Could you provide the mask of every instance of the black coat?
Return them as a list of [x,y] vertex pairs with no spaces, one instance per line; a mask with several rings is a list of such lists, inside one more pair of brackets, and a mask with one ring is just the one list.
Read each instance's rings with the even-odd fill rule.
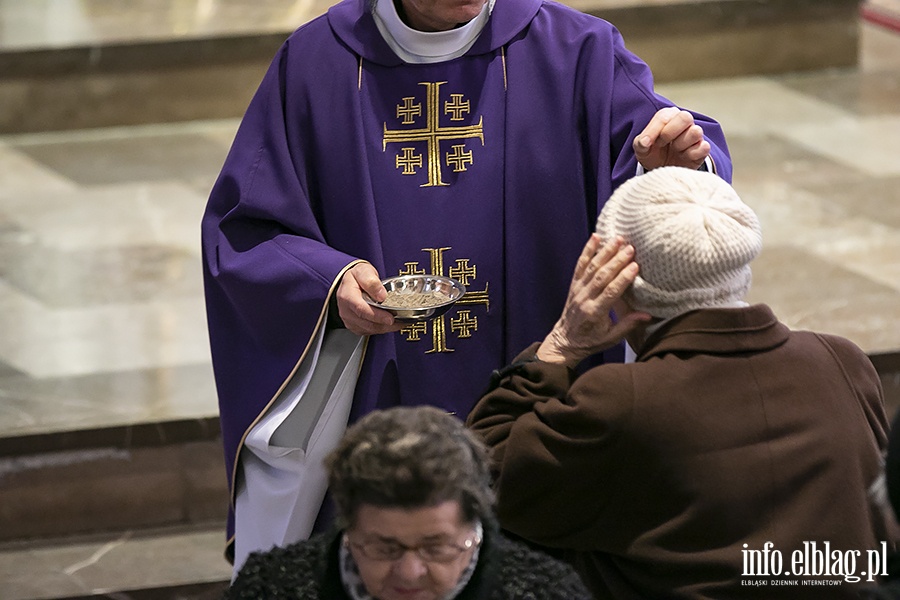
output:
[[[349,600],[340,580],[338,555],[341,534],[333,532],[316,536],[289,546],[251,555],[224,596],[226,600],[272,599],[295,600]],[[571,567],[566,564],[505,537],[497,531],[496,526],[485,525],[485,531],[477,566],[469,582],[454,600],[591,600],[591,596]]]

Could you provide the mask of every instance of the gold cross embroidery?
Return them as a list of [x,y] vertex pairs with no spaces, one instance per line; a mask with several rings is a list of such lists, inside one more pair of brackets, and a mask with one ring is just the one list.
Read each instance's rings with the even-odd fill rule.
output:
[[[432,348],[425,354],[453,352],[455,350],[447,346],[446,314],[431,320],[432,328]],[[473,331],[477,331],[478,318],[472,315],[470,310],[459,311],[456,318],[450,319],[450,331],[457,334],[457,338],[470,338]],[[459,279],[467,288],[476,275],[476,266],[469,266],[469,259],[457,259],[454,266],[449,269],[450,276]],[[457,306],[466,306],[483,305],[489,312],[489,303],[488,282],[481,291],[469,291],[457,302]],[[424,248],[421,250],[430,254],[430,274],[444,276],[444,253],[452,247]],[[406,340],[412,342],[420,341],[422,335],[427,335],[427,326],[425,322],[417,322],[399,331],[406,336]],[[424,274],[425,270],[419,267],[418,262],[406,262],[399,275]]]
[[[447,186],[442,177],[441,152],[440,143],[444,141],[463,140],[477,137],[484,146],[483,119],[480,115],[477,125],[440,127],[439,89],[445,82],[419,82],[426,88],[425,117],[425,128],[389,130],[384,122],[383,143],[383,152],[389,143],[416,142],[426,142],[427,153],[428,181],[419,187]],[[400,124],[411,124],[413,116],[421,116],[421,104],[414,105],[412,97],[403,97],[404,105],[397,105],[397,119],[403,118]],[[452,101],[446,103],[445,110],[452,115],[451,120],[461,120],[463,112],[469,112],[469,101],[462,102],[462,94],[451,94]],[[456,172],[465,171],[465,165],[473,163],[472,152],[462,153],[463,145],[453,147],[456,154],[454,168]],[[409,174],[408,170],[422,164],[409,166],[400,162],[401,158],[413,158],[403,147],[404,155],[397,157],[397,168],[404,167],[403,174]],[[447,166],[451,165],[449,152]],[[415,113],[417,107],[419,112]]]
[[397,169],[403,167],[402,174],[405,175],[415,175],[415,168],[420,168],[423,164],[423,158],[421,154],[414,154],[415,149],[410,147],[403,147],[403,155],[398,155],[395,160]]
[[446,159],[447,166],[453,166],[453,172],[461,172],[466,171],[466,164],[473,164],[472,151],[464,152],[464,145],[452,145],[453,152],[447,154]]
[[400,331],[408,335],[407,341],[420,341],[420,334],[427,334],[427,324],[424,322],[416,322]]
[[414,97],[404,97],[402,99],[404,103],[403,105],[397,105],[396,118],[401,119],[401,123],[405,125],[410,125],[414,123],[414,117],[421,116],[421,104],[413,104],[414,100]]
[[461,282],[464,286],[469,287],[469,278],[473,279],[476,278],[477,271],[475,266],[469,266],[469,259],[460,259],[456,261],[457,266],[449,268],[449,277],[456,279]]
[[399,276],[410,275],[424,275],[426,270],[418,268],[418,262],[408,262],[404,263],[405,269],[399,271]]
[[451,94],[451,101],[445,103],[444,113],[451,115],[450,121],[460,121],[464,119],[463,115],[470,111],[470,101],[463,101],[463,94]]
[[471,337],[471,331],[473,330],[477,331],[477,317],[470,317],[470,310],[463,310],[458,313],[457,318],[450,318],[452,332],[458,332],[460,338],[467,338]]

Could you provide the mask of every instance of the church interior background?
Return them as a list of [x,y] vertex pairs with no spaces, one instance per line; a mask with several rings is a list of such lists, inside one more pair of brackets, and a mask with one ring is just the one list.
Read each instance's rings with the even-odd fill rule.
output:
[[[7,600],[63,598],[217,598],[231,571],[222,556],[226,492],[205,323],[199,253],[199,222],[205,200],[231,142],[241,114],[275,49],[291,30],[328,8],[325,0],[161,0],[0,0],[0,598]],[[607,18],[622,29],[626,42],[653,67],[661,94],[723,123],[735,163],[735,188],[762,217],[765,250],[754,264],[753,301],[768,303],[789,326],[846,335],[870,355],[883,380],[890,415],[900,403],[900,117],[900,0],[756,1],[734,0],[570,0],[572,6]]]

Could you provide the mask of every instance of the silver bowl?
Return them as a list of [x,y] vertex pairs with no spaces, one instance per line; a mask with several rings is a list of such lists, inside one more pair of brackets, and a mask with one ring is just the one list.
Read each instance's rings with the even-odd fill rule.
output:
[[432,275],[404,275],[381,280],[388,293],[394,291],[404,294],[422,294],[437,291],[446,295],[450,298],[442,303],[419,307],[410,307],[392,306],[376,302],[364,293],[365,301],[372,306],[388,311],[398,320],[405,321],[418,321],[437,317],[445,313],[466,293],[466,289],[459,281],[448,277]]

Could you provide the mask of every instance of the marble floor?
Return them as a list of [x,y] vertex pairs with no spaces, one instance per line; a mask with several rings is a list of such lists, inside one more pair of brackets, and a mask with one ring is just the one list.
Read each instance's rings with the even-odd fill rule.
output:
[[328,0],[163,0],[128,0],[127,6],[103,0],[0,0],[0,48],[24,50],[137,42],[238,35],[288,32],[323,11],[335,2]]

